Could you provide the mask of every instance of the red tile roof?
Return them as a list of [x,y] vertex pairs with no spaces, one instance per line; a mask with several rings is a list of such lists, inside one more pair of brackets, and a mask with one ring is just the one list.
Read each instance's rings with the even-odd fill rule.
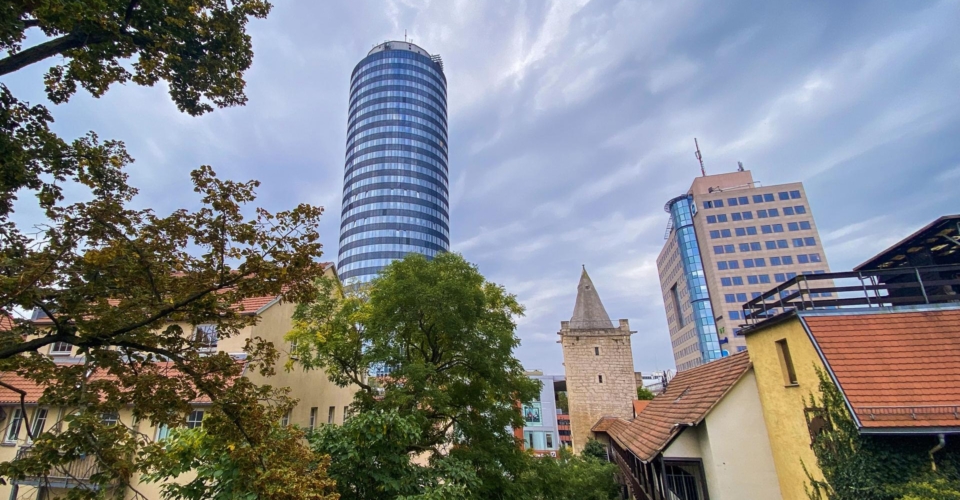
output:
[[4,331],[12,329],[15,326],[13,320],[8,316],[6,314],[0,313],[0,331]]
[[723,397],[751,366],[749,354],[745,351],[677,374],[668,385],[666,390],[648,403],[641,413],[633,420],[606,417],[596,424],[594,432],[605,432],[622,446],[646,462],[656,457],[684,427],[698,424]]
[[815,316],[801,313],[801,317],[815,340],[828,366],[864,430],[897,428],[960,427],[960,420],[955,416],[960,408],[960,308],[926,311]]
[[639,415],[646,407],[651,402],[648,400],[634,400],[633,403],[634,414]]
[[[26,394],[24,404],[36,404],[46,388],[43,385],[22,377],[15,373],[9,372],[0,372],[0,381],[24,391]],[[20,394],[5,387],[0,387],[0,404],[20,404]],[[181,374],[172,362],[156,363],[159,373],[167,377],[176,377]],[[90,375],[89,380],[110,380],[116,377],[104,371],[97,371]],[[202,393],[190,403],[210,403],[210,398]],[[237,363],[243,364],[246,362],[238,359]],[[241,371],[240,376],[245,372]]]

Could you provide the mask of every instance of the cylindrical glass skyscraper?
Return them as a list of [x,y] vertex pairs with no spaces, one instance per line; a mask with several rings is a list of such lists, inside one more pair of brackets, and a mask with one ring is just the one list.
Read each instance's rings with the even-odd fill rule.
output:
[[408,42],[392,41],[375,46],[354,68],[351,79],[338,266],[338,275],[343,283],[368,282],[385,266],[413,251],[430,257],[449,249],[448,168],[446,93],[446,82],[441,59]]

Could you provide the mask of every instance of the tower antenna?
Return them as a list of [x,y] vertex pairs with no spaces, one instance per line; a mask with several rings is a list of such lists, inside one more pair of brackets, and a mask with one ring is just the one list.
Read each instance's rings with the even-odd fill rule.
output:
[[706,177],[706,174],[704,165],[698,143],[696,137],[695,139],[695,143],[696,149],[695,156],[698,160],[699,161],[702,174],[703,177]]
[[407,41],[407,31],[405,28],[404,33],[404,39],[406,43]]

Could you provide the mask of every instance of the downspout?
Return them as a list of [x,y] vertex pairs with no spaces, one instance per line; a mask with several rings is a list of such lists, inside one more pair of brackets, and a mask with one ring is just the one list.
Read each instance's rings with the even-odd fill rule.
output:
[[937,468],[934,457],[934,453],[938,452],[945,447],[945,434],[941,433],[937,435],[938,439],[938,444],[933,448],[929,451],[929,455],[931,463],[932,471],[936,472]]

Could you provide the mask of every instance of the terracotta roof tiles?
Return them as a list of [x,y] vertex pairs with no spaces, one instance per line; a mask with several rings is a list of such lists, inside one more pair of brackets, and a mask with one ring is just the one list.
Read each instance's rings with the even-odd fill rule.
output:
[[668,385],[666,390],[648,403],[641,413],[631,421],[606,417],[595,425],[594,432],[605,432],[623,447],[628,449],[645,462],[652,459],[661,452],[684,426],[697,425],[723,397],[752,365],[747,352],[742,352],[677,374]]
[[960,309],[841,315],[801,315],[846,398],[864,429],[943,427],[960,427],[960,418],[956,417],[960,409]]

